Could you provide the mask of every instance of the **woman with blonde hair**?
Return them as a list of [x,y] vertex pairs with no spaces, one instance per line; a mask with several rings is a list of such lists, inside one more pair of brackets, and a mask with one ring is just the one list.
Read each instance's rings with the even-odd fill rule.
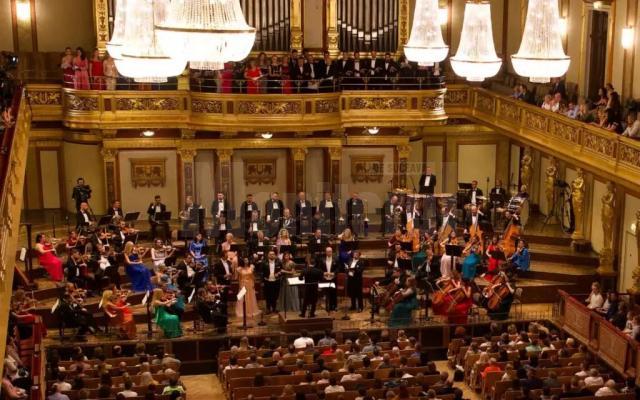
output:
[[144,250],[141,255],[138,247],[135,246],[133,242],[129,241],[125,245],[123,252],[125,264],[125,270],[131,281],[133,290],[139,292],[148,291],[152,289],[150,270],[146,268],[141,259],[146,254],[147,250]]
[[150,385],[158,385],[159,383],[155,380],[154,380],[151,372],[147,371],[146,371],[141,374],[140,382],[140,386],[144,387],[148,387]]
[[156,288],[153,292],[151,303],[151,307],[155,317],[155,323],[162,329],[165,338],[173,338],[182,336],[182,332],[178,315],[172,314],[168,312],[167,308],[173,304],[174,300],[164,300],[164,293],[162,289]]
[[119,329],[119,335],[124,339],[135,339],[136,335],[136,327],[134,319],[128,303],[126,303],[126,297],[122,295],[117,295],[111,290],[104,290],[100,303],[106,315],[109,319],[109,323]]
[[355,249],[354,243],[355,239],[352,232],[350,228],[346,228],[338,237],[340,241],[338,249],[339,256],[338,254],[339,262],[343,265],[348,263],[352,256],[352,254]]

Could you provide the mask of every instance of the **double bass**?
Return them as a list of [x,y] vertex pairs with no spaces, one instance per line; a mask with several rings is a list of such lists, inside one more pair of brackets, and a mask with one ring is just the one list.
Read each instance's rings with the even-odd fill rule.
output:
[[515,241],[520,235],[520,226],[513,220],[517,220],[517,214],[512,214],[511,218],[508,223],[503,233],[499,246],[503,251],[507,260],[515,253],[516,249],[516,245]]

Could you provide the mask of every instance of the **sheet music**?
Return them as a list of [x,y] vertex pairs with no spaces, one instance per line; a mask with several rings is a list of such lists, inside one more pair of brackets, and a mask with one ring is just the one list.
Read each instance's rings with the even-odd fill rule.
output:
[[295,286],[299,285],[303,285],[305,284],[305,280],[304,279],[302,280],[297,277],[290,277],[292,278],[287,278],[287,281],[289,285]]
[[324,283],[319,283],[318,286],[319,289],[334,288],[336,288],[335,283],[331,282],[322,282]]
[[237,299],[238,301],[242,300],[245,296],[247,292],[246,287],[245,289],[244,285],[237,295]]

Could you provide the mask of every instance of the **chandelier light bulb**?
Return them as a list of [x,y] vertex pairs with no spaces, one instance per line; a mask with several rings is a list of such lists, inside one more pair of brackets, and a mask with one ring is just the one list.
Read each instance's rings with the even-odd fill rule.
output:
[[635,31],[633,27],[628,27],[622,29],[621,43],[623,48],[626,49],[630,49],[633,47]]
[[271,139],[273,137],[273,133],[271,132],[263,132],[261,135],[263,139]]
[[421,65],[427,65],[442,61],[447,57],[448,51],[448,46],[444,43],[441,26],[439,20],[439,13],[438,0],[416,0],[413,23],[410,38],[404,49],[407,60],[419,63]]
[[442,25],[446,25],[448,22],[448,17],[449,11],[447,7],[443,7],[438,9],[438,19],[440,24]]
[[377,127],[372,127],[368,128],[368,133],[371,135],[377,135],[379,133],[380,129]]
[[125,33],[125,40],[121,48],[121,57],[114,59],[118,72],[124,76],[132,78],[137,82],[143,82],[158,83],[167,81],[167,77],[180,75],[186,67],[186,61],[170,57],[164,54],[158,43],[157,37],[154,27],[154,21],[163,20],[169,0],[137,0],[127,2]]
[[512,55],[512,62],[515,72],[519,75],[530,78],[531,83],[548,83],[552,77],[559,77],[565,74],[569,67],[570,59],[564,52],[561,34],[558,0],[529,0],[524,32],[519,50],[517,54]]
[[156,29],[164,50],[172,57],[185,59],[189,61],[214,62],[240,61],[247,57],[253,46],[255,39],[255,29],[247,24],[240,5],[239,0],[173,0],[169,6],[166,19],[162,22],[156,24]]
[[470,81],[480,82],[489,77],[495,76],[499,71],[503,61],[496,55],[493,37],[490,4],[487,0],[479,2],[471,0],[466,3],[460,42],[456,55],[450,59],[451,65],[456,74],[465,78]]
[[155,134],[156,133],[152,130],[145,130],[141,132],[141,133],[143,137],[148,137],[146,138],[153,137]]

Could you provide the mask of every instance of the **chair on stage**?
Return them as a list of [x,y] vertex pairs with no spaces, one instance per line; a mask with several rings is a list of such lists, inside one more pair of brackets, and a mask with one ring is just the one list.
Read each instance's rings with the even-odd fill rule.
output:
[[522,310],[523,306],[522,299],[523,288],[518,286],[515,290],[514,294],[514,298],[511,306],[515,306],[515,318],[520,320],[523,316],[523,312]]

